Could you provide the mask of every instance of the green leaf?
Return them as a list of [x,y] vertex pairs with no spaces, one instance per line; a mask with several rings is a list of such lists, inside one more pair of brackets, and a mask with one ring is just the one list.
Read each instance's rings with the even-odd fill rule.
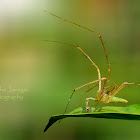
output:
[[140,120],[140,104],[134,104],[136,105],[132,105],[125,107],[108,106],[101,107],[97,109],[93,112],[92,111],[96,108],[92,107],[89,107],[89,111],[87,114],[86,109],[85,107],[80,107],[69,113],[64,115],[62,114],[54,116],[51,117],[48,124],[47,125],[44,131],[44,132],[53,124],[57,121],[61,119],[63,119],[69,117],[87,117],[100,118],[115,119],[132,120]]

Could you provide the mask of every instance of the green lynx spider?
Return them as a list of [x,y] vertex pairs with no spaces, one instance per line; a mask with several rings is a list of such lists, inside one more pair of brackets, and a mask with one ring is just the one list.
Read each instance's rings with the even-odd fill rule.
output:
[[[110,66],[106,50],[102,39],[101,35],[96,32],[91,30],[86,27],[73,22],[69,21],[58,16],[54,14],[44,10],[45,12],[62,20],[70,23],[83,28],[97,35],[99,38],[102,44],[105,54],[105,55],[107,62],[108,68],[108,72],[107,77],[101,78],[101,74],[99,69],[98,67],[91,59],[79,46],[66,43],[57,41],[43,40],[45,41],[54,42],[63,44],[68,45],[74,47],[75,47],[81,51],[89,60],[92,64],[97,69],[98,75],[98,80],[95,80],[91,82],[85,84],[79,87],[74,89],[73,93],[71,95],[66,107],[64,114],[66,113],[68,106],[73,95],[75,91],[84,87],[91,84],[98,82],[98,84],[87,91],[85,94],[95,87],[98,86],[99,86],[99,88],[97,94],[97,98],[91,98],[93,97],[86,98],[86,109],[87,113],[89,111],[88,104],[89,100],[93,100],[98,101],[95,107],[95,109],[100,101],[101,101],[105,103],[116,102],[126,103],[129,102],[125,99],[117,97],[115,97],[116,94],[127,85],[140,85],[140,83],[130,83],[126,82],[122,83],[118,88],[118,85],[116,84],[113,86],[108,87],[110,88],[106,88],[106,85],[108,81],[110,73]],[[102,83],[103,83],[103,87],[102,88]],[[103,80],[104,82],[102,82]]]

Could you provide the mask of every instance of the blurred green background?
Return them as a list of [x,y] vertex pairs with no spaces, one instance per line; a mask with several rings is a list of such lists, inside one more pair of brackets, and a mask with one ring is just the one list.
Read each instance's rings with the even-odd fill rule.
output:
[[[114,1],[108,0],[85,0],[73,0],[69,1],[61,0],[33,0],[1,0],[0,3],[0,82],[0,97],[1,95],[0,104],[1,113],[0,118],[0,139],[9,140],[36,140],[41,139],[56,140],[69,140],[116,139],[140,139],[140,121],[134,121],[115,120],[82,118],[69,118],[53,125],[45,134],[43,131],[48,122],[50,117],[54,115],[63,113],[69,98],[74,88],[97,79],[97,74],[96,70],[80,51],[74,48],[65,45],[54,43],[44,42],[41,40],[55,40],[65,42],[71,44],[79,45],[94,61],[100,68],[102,77],[107,76],[107,65],[103,49],[99,38],[95,35],[83,29],[60,20],[42,11],[45,10],[49,11],[59,16],[87,27],[101,34],[105,45],[111,66],[111,73],[108,85],[120,84],[126,81],[131,82],[139,83],[140,75],[139,76],[140,66],[140,48],[139,37],[140,31],[139,27],[140,23],[140,0],[134,0],[133,1],[121,0]],[[123,89],[117,96],[129,100],[128,104],[110,104],[108,105],[123,106],[140,103],[140,87],[136,86],[130,86]],[[82,96],[92,85],[75,92],[68,109],[68,112],[72,111]],[[28,87],[28,91],[23,93],[18,91],[12,92],[3,91],[4,87],[7,91],[10,87],[17,89]],[[24,97],[22,101],[18,100],[4,100],[5,96],[15,97],[16,95]],[[87,94],[87,97],[96,97],[97,88]],[[85,98],[78,106],[85,106]],[[89,105],[94,106],[94,102],[91,101]]]

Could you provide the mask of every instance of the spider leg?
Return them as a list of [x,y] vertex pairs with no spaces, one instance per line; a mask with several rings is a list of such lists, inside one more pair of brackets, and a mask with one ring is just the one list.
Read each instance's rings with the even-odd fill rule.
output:
[[93,100],[96,101],[97,99],[90,97],[85,99],[87,100],[85,101],[86,105],[86,112],[90,111],[89,110],[88,104],[89,100]]
[[[104,101],[108,100],[108,99],[110,96],[114,91],[117,87],[119,85],[115,84],[114,86],[109,87],[106,91],[106,95],[104,98],[102,97],[103,98],[102,101],[103,102],[107,103]],[[108,90],[113,89],[111,91]],[[109,91],[109,93],[107,92]]]
[[111,102],[112,98],[122,89],[127,85],[140,85],[140,83],[132,83],[124,82],[123,84],[122,82],[122,86],[121,84],[112,95],[107,101],[106,99],[106,103],[107,103]]
[[[45,10],[43,11],[45,12],[60,19],[64,21],[72,24],[85,29],[97,35],[101,42],[105,53],[105,55],[107,62],[108,68],[108,72],[106,80],[105,79],[104,84],[102,90],[103,92],[102,93],[104,93],[105,88],[110,75],[110,72],[111,70],[107,54],[105,46],[103,42],[103,40],[100,34],[86,27],[81,25],[65,19],[58,16],[52,13]],[[77,46],[74,47],[76,47],[83,52],[92,63],[96,68],[98,72],[99,82],[99,90],[101,94],[101,80],[100,81],[101,78],[100,71],[98,67],[89,57],[82,49]],[[70,46],[75,46],[73,45],[72,45]]]
[[[97,35],[101,42],[104,50],[106,59],[107,61],[108,69],[108,73],[107,78],[104,83],[103,89],[103,91],[105,87],[109,78],[110,72],[110,68],[111,70],[110,66],[107,54],[106,49],[101,36],[100,34],[86,27],[79,24],[73,22],[60,17],[52,13],[45,10],[43,11],[45,12],[60,19],[64,21],[72,24],[85,29]],[[101,81],[100,82],[101,84]]]
[[[85,86],[98,82],[100,80],[97,80],[90,82],[79,87],[74,89],[67,104],[64,114],[66,113],[69,103],[75,91],[79,89],[84,87]],[[107,78],[101,78],[101,80],[105,80]],[[99,84],[98,83],[98,85],[99,85]]]
[[101,91],[101,76],[100,69],[98,67],[88,55],[78,46],[70,44],[64,42],[54,41],[46,40],[42,40],[44,41],[53,42],[67,45],[74,47],[75,47],[83,53],[86,57],[87,58],[88,58],[90,62],[91,62],[94,67],[95,65],[96,70],[97,68],[99,82],[99,91]]
[[[99,84],[96,85],[86,91],[80,100],[80,102],[81,102],[85,95],[94,88],[98,86]],[[79,103],[75,106],[74,111],[76,109],[79,104]],[[102,81],[102,83],[103,83],[103,82]]]

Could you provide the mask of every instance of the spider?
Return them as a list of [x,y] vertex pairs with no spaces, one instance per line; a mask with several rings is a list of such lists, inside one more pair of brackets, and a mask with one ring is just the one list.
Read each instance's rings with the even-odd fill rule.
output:
[[[46,41],[53,42],[63,44],[74,47],[81,51],[87,58],[97,70],[98,76],[98,80],[95,80],[91,82],[85,84],[81,86],[74,89],[69,99],[65,109],[64,114],[66,113],[67,109],[73,95],[77,90],[82,88],[88,85],[90,85],[98,82],[98,84],[88,90],[85,94],[95,87],[97,86],[99,87],[97,93],[97,98],[91,98],[93,97],[86,98],[86,102],[85,100],[86,106],[86,110],[88,113],[89,109],[88,104],[89,100],[92,100],[97,101],[96,106],[95,104],[95,109],[93,111],[95,110],[97,106],[100,101],[105,103],[116,102],[126,103],[129,102],[125,99],[117,97],[115,97],[116,94],[126,86],[129,85],[140,85],[140,83],[130,83],[126,82],[122,83],[118,88],[118,86],[116,83],[114,86],[110,86],[108,89],[106,86],[109,79],[110,73],[110,66],[107,54],[106,49],[103,42],[101,35],[94,31],[86,27],[76,23],[70,21],[62,18],[54,14],[44,10],[45,12],[62,20],[72,24],[78,26],[87,30],[97,35],[101,42],[102,46],[104,50],[105,55],[107,62],[108,68],[108,72],[107,76],[102,78],[101,75],[99,67],[95,64],[93,60],[88,56],[88,54],[83,51],[79,46],[66,43],[57,41],[43,40]],[[103,83],[103,87],[102,85]]]

